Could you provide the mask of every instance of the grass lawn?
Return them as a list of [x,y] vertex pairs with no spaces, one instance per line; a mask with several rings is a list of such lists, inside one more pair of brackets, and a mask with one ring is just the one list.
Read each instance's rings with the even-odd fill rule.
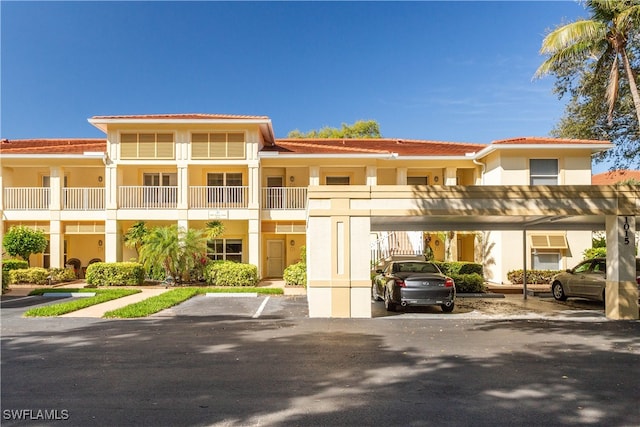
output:
[[68,302],[33,308],[25,312],[24,316],[29,317],[42,317],[57,316],[75,311],[94,305],[140,292],[140,290],[134,289],[67,289],[36,289],[28,295],[41,295],[44,293],[57,293],[80,292],[96,292],[94,297],[83,298]]
[[275,295],[283,294],[283,290],[279,288],[236,287],[186,287],[184,288],[177,288],[164,293],[118,309],[110,311],[104,314],[104,318],[134,318],[145,317],[176,305],[185,301],[195,296],[210,293],[254,293]]

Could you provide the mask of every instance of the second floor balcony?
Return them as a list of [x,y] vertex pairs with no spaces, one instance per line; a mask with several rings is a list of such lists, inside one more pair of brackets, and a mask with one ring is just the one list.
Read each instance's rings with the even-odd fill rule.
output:
[[[179,186],[120,186],[117,190],[118,209],[176,209],[181,199]],[[188,209],[245,209],[249,208],[250,192],[249,186],[192,186],[187,190]],[[8,187],[3,190],[3,210],[43,211],[54,209],[51,189],[46,187]],[[307,187],[267,187],[261,189],[260,200],[260,210],[305,210],[307,203]],[[60,210],[75,211],[105,211],[105,188],[80,187],[82,188],[62,188],[60,199]]]

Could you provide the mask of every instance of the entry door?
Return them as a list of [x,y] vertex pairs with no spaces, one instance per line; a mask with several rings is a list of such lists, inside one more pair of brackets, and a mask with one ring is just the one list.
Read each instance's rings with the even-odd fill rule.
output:
[[283,189],[284,183],[284,178],[280,176],[271,176],[267,178],[267,190],[268,194],[267,201],[267,209],[281,209],[285,206]]
[[284,240],[267,240],[267,277],[282,277],[284,268]]

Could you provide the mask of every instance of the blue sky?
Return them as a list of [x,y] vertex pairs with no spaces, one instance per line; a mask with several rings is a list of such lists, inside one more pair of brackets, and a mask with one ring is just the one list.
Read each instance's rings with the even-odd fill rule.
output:
[[96,115],[175,113],[221,113],[271,116],[277,138],[294,129],[306,130],[366,119],[378,120],[383,136],[480,143],[518,136],[546,136],[562,114],[563,104],[552,92],[553,77],[532,81],[532,76],[543,58],[537,53],[547,29],[587,14],[582,5],[573,1],[425,2],[1,2],[1,138],[102,137],[102,133],[88,124],[86,118]]

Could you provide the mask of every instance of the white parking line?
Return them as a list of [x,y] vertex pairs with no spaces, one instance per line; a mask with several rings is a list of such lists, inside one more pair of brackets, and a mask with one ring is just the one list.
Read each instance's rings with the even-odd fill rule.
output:
[[34,296],[26,296],[24,297],[12,299],[1,300],[2,303],[8,302],[19,301],[21,300],[34,298]]
[[260,317],[261,314],[265,307],[267,303],[270,298],[271,297],[267,296],[260,306],[256,312],[252,317],[252,318],[256,318]]

